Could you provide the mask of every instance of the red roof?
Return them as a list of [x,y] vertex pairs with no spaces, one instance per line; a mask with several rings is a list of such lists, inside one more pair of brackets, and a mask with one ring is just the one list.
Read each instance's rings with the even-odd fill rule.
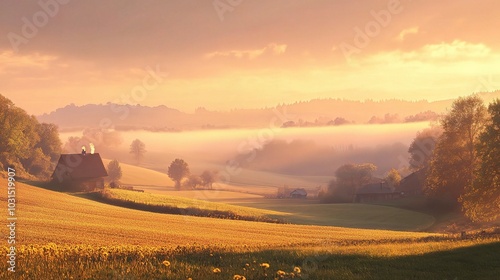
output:
[[54,172],[51,178],[58,179],[61,181],[65,178],[74,179],[84,179],[104,177],[108,175],[101,158],[97,152],[96,154],[62,154],[59,159],[58,163]]

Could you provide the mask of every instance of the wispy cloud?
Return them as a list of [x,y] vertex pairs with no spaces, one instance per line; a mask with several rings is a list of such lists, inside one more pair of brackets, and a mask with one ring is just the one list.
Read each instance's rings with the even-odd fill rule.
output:
[[16,55],[13,51],[6,51],[0,52],[0,73],[10,70],[17,69],[41,69],[45,70],[49,68],[51,64],[57,61],[57,57],[48,55],[42,55],[37,53],[25,55]]
[[416,50],[407,52],[399,50],[387,52],[382,52],[372,56],[368,59],[370,62],[385,61],[385,62],[390,61],[394,62],[399,61],[413,61],[422,62],[426,61],[439,62],[448,61],[456,63],[463,61],[481,59],[490,57],[492,54],[491,48],[484,44],[480,43],[476,44],[459,40],[455,40],[452,42],[444,42],[437,44],[428,44]]
[[420,27],[417,26],[413,27],[402,30],[396,38],[396,40],[400,41],[404,41],[408,35],[416,34],[419,33],[419,28]]
[[209,53],[205,55],[206,58],[225,57],[232,57],[240,59],[254,59],[268,53],[275,55],[280,55],[286,52],[287,46],[286,44],[271,43],[261,49],[242,50],[217,51]]

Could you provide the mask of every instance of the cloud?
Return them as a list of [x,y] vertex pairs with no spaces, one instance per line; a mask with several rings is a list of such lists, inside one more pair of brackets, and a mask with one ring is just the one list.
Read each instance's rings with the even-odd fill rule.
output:
[[413,27],[402,30],[396,38],[399,41],[404,41],[407,36],[413,34],[417,34],[419,31],[419,27],[417,26],[415,27]]
[[246,50],[240,50],[218,51],[209,53],[205,55],[206,58],[225,57],[231,57],[241,59],[245,58],[248,59],[254,59],[268,53],[275,55],[280,55],[286,52],[287,46],[286,44],[281,44],[271,43],[266,46],[260,49]]
[[421,52],[424,55],[430,58],[439,59],[459,59],[468,58],[472,59],[477,58],[484,58],[489,56],[492,50],[487,46],[483,44],[474,44],[458,40],[455,40],[451,43],[447,43],[433,44],[424,46]]
[[443,42],[438,44],[428,44],[416,50],[407,52],[399,50],[379,53],[372,56],[367,59],[367,62],[372,63],[382,62],[385,63],[389,62],[393,63],[398,61],[405,62],[450,62],[457,63],[465,61],[471,61],[483,59],[490,57],[493,55],[491,48],[481,43],[476,44],[458,40],[455,40],[450,43]]
[[45,70],[49,68],[53,63],[53,62],[57,61],[57,57],[49,55],[42,55],[38,53],[23,55],[17,55],[12,51],[4,51],[0,53],[0,73],[4,73],[8,71],[26,69],[38,69]]

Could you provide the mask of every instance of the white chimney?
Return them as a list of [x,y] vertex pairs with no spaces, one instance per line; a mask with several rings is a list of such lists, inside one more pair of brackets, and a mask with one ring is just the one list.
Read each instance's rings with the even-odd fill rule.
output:
[[95,150],[95,147],[93,143],[91,143],[89,144],[90,148],[90,153],[93,154],[94,154]]

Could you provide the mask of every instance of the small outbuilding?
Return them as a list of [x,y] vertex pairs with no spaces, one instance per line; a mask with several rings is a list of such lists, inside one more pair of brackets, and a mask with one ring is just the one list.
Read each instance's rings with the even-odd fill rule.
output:
[[300,198],[304,199],[306,198],[308,194],[306,190],[302,188],[303,189],[297,189],[293,190],[290,194],[290,198]]
[[52,182],[60,187],[64,190],[73,191],[90,191],[96,189],[100,189],[104,188],[104,177],[108,176],[108,175],[101,158],[99,154],[89,154],[83,153],[81,154],[62,154],[60,157],[54,172],[52,175]]

